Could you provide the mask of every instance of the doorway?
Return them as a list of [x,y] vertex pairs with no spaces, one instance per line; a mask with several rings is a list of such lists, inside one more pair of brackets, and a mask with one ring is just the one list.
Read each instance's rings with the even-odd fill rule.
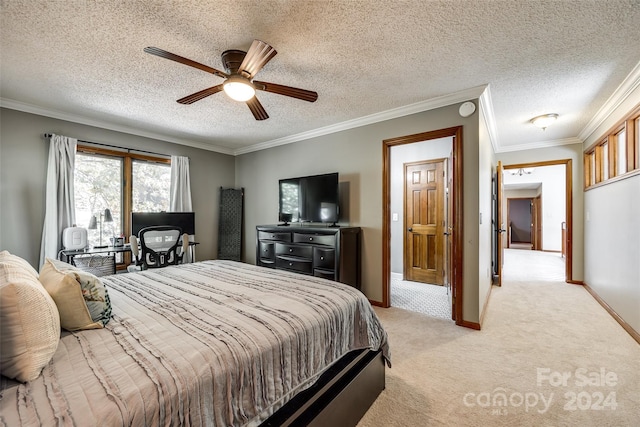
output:
[[[558,257],[565,260],[565,282],[573,283],[572,272],[572,159],[550,161],[522,164],[503,165],[499,162],[497,170],[498,178],[497,203],[496,211],[510,210],[507,200],[524,199],[529,203],[531,215],[529,230],[531,234],[528,245],[535,250],[558,254]],[[518,235],[514,236],[512,212],[509,212],[507,223],[498,218],[496,224],[501,225],[494,230],[497,241],[495,254],[496,282],[501,284],[504,248],[514,248],[513,243],[518,247]]]
[[[388,308],[391,304],[390,288],[392,272],[392,260],[398,256],[397,251],[392,252],[391,247],[392,234],[397,237],[398,233],[392,233],[392,227],[399,227],[401,231],[400,236],[404,236],[408,227],[405,226],[404,214],[392,209],[391,199],[394,192],[392,184],[392,151],[395,147],[406,146],[421,143],[434,144],[446,137],[450,142],[450,151],[437,157],[446,164],[450,174],[445,179],[444,183],[447,190],[442,191],[446,193],[448,202],[442,201],[448,208],[444,216],[451,219],[451,223],[444,225],[441,220],[438,230],[442,239],[443,257],[441,261],[444,287],[438,285],[440,289],[444,288],[448,294],[448,303],[451,308],[450,318],[456,321],[459,325],[463,324],[462,315],[462,167],[462,127],[454,127],[436,131],[404,136],[383,141],[383,299],[383,306]],[[405,194],[403,185],[400,190],[401,195]],[[399,255],[403,263],[404,251]],[[401,171],[401,179],[405,176]],[[418,157],[413,160],[423,160]]]

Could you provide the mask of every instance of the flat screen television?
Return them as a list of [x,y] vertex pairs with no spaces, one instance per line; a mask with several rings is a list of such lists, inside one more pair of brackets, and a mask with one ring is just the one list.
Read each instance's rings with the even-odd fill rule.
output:
[[306,222],[329,223],[335,224],[338,220],[339,212],[339,195],[338,172],[320,175],[283,179],[279,180],[279,220],[286,222]]
[[163,225],[176,226],[180,227],[184,233],[191,235],[195,234],[195,212],[132,212],[131,219],[132,235],[138,236],[139,231],[143,228],[151,226],[159,226]]

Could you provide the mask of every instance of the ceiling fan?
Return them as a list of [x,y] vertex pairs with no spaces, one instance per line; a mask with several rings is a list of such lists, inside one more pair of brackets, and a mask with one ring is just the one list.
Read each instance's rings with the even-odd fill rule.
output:
[[200,91],[177,100],[180,104],[191,104],[204,98],[224,90],[227,95],[237,101],[246,102],[256,120],[266,120],[269,116],[255,95],[256,90],[264,91],[291,97],[314,103],[318,96],[317,92],[277,84],[254,80],[255,75],[277,54],[276,50],[268,44],[259,40],[254,40],[248,51],[234,50],[227,50],[222,53],[221,57],[225,72],[216,69],[155,47],[145,47],[144,52],[171,60],[208,72],[224,79],[223,83]]

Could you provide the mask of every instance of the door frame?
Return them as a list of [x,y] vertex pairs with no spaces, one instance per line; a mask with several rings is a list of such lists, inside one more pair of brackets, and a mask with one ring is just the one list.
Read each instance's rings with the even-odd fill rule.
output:
[[573,248],[573,210],[572,187],[572,159],[560,159],[556,160],[505,165],[503,167],[504,170],[510,169],[529,168],[558,165],[565,165],[565,201],[566,235],[565,241],[566,245],[565,276],[565,282],[575,284],[582,283],[574,281],[572,275],[573,253],[572,246]]
[[463,325],[463,247],[463,164],[462,160],[463,152],[463,126],[458,126],[438,130],[409,135],[383,140],[383,187],[382,264],[383,269],[382,274],[383,297],[382,306],[386,308],[390,307],[390,284],[391,246],[390,242],[391,234],[390,224],[391,216],[391,147],[449,137],[453,137],[452,151],[453,161],[453,187],[451,191],[453,198],[452,208],[453,224],[453,236],[450,236],[451,240],[453,258],[451,263],[452,267],[451,276],[453,303],[452,315],[457,325]]

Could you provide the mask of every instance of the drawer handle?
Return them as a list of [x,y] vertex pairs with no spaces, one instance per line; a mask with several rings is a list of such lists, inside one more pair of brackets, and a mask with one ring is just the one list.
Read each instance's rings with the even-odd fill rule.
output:
[[291,248],[290,247],[289,252],[293,252],[293,249]]
[[290,266],[292,266],[294,264],[290,262],[289,265]]
[[320,260],[324,260],[324,257],[322,256],[321,255]]
[[313,237],[309,237],[309,241],[313,241]]

